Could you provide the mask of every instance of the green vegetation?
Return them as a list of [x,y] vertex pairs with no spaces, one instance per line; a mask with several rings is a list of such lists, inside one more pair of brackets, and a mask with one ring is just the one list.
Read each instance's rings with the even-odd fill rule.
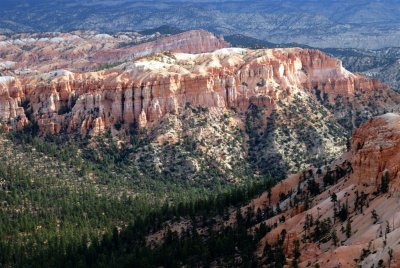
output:
[[346,225],[345,233],[347,238],[350,238],[352,234],[352,230],[351,221],[352,220],[348,219]]
[[163,35],[171,35],[178,34],[184,32],[184,31],[176,27],[175,27],[168,25],[163,25],[161,26],[156,28],[148,29],[138,32],[142,35],[151,35],[157,33],[159,33]]
[[26,140],[31,139],[29,144],[16,145],[2,137],[1,146],[0,184],[2,189],[0,193],[1,206],[0,219],[0,250],[1,254],[0,263],[13,263],[17,266],[23,266],[29,258],[48,248],[56,249],[62,252],[75,247],[84,239],[88,240],[100,236],[106,231],[115,226],[123,227],[135,217],[143,214],[157,206],[156,202],[149,198],[148,194],[136,195],[130,192],[132,188],[120,180],[107,184],[103,183],[103,178],[97,178],[90,172],[95,170],[95,166],[91,167],[82,158],[76,157],[78,149],[72,146],[58,147],[53,144],[44,142],[39,138],[26,136]]
[[371,218],[373,219],[373,223],[376,224],[377,224],[379,220],[379,216],[374,208],[371,212]]
[[[328,112],[322,105],[312,98],[298,93],[291,102],[280,101],[279,108],[269,111],[270,107],[266,107],[251,105],[248,110],[246,116],[246,130],[249,137],[248,143],[249,147],[248,161],[262,174],[270,174],[275,177],[285,176],[288,171],[294,173],[306,168],[311,164],[317,166],[321,166],[334,159],[341,153],[346,150],[346,141],[347,131],[336,122],[334,118],[328,116]],[[329,178],[329,183],[333,182],[335,177],[340,178],[340,171],[336,171],[332,174],[332,179]]]
[[270,42],[254,38],[247,36],[246,36],[238,34],[234,35],[226,36],[223,38],[233,46],[236,47],[240,47],[256,49],[269,48],[273,48],[280,47],[276,44],[270,43]]
[[101,65],[94,70],[96,71],[100,71],[110,69],[120,65],[124,63],[125,62],[116,62],[112,63],[106,63]]
[[381,179],[380,190],[383,193],[387,193],[389,189],[389,181],[390,183],[389,175],[387,171],[385,171]]
[[[143,137],[133,126],[130,130],[130,144],[119,145],[110,134],[94,138],[75,136],[38,136],[38,125],[33,121],[22,130],[0,136],[1,165],[0,170],[1,203],[0,220],[4,224],[0,224],[0,264],[22,267],[35,267],[45,263],[49,267],[60,267],[61,263],[68,267],[107,265],[124,260],[130,265],[143,260],[143,266],[168,265],[165,260],[172,257],[183,263],[190,263],[189,254],[184,254],[188,249],[177,245],[195,246],[200,250],[209,248],[210,255],[199,257],[193,260],[207,263],[213,259],[225,256],[226,251],[237,254],[234,244],[239,248],[246,264],[254,262],[250,253],[256,245],[256,238],[238,227],[222,229],[215,236],[215,241],[205,240],[194,232],[190,231],[179,237],[173,234],[167,239],[168,243],[154,249],[143,246],[144,236],[161,227],[162,222],[178,220],[182,217],[194,218],[194,224],[203,225],[203,219],[228,213],[226,209],[242,204],[272,185],[273,181],[266,177],[255,178],[246,174],[246,169],[238,173],[222,170],[211,157],[200,153],[196,149],[201,143],[209,148],[221,146],[221,140],[211,144],[201,140],[201,136],[182,134],[183,142],[160,146]],[[241,150],[240,130],[229,127],[230,114],[222,114],[215,119],[224,122],[224,132],[211,124],[211,128],[224,134],[224,141],[229,142],[228,150]],[[211,119],[203,115],[209,111],[201,108],[188,108],[189,116],[183,125],[189,129],[205,128],[204,121]],[[178,168],[168,173],[155,169],[152,158],[158,155],[166,162],[173,158],[183,162],[176,165],[170,164],[168,168]],[[178,169],[185,166],[189,158],[206,160],[199,171],[193,170],[191,174]],[[245,218],[245,222],[264,219],[260,214]],[[240,184],[226,181],[227,175],[241,179]],[[168,132],[168,119],[163,126]],[[269,228],[262,228],[263,234]],[[162,252],[167,255],[160,258]],[[162,148],[161,152],[153,149]]]
[[[84,244],[79,251],[65,257],[73,268],[77,264],[96,267],[101,266],[109,267],[115,265],[119,267],[176,267],[188,264],[190,267],[203,265],[208,267],[211,262],[216,262],[221,265],[226,266],[238,265],[242,266],[255,265],[253,254],[258,242],[270,229],[264,225],[260,226],[253,235],[249,234],[245,224],[254,224],[254,215],[250,217],[246,214],[237,213],[237,225],[224,227],[215,232],[216,225],[212,216],[218,215],[218,211],[225,208],[234,205],[242,204],[247,198],[245,192],[251,196],[265,187],[257,187],[243,188],[205,200],[199,203],[187,204],[180,204],[175,208],[166,206],[144,218],[140,219],[120,233],[115,231],[111,234],[104,236],[102,242],[88,247]],[[186,227],[182,227],[180,233],[174,232],[167,226],[163,226],[165,232],[164,241],[154,248],[148,245],[145,235],[159,228],[161,223],[168,219],[178,223],[183,217],[191,222]],[[201,230],[208,230],[206,238],[199,234]],[[233,257],[239,255],[241,259],[239,263]]]
[[[24,149],[3,140],[3,146],[12,146],[12,151],[21,150],[15,157],[34,162],[26,164],[42,169],[37,170],[7,162],[7,157],[2,157],[5,164],[0,167],[0,176],[4,190],[1,194],[2,205],[5,209],[0,213],[1,224],[0,263],[22,267],[39,267],[44,263],[49,267],[109,266],[119,264],[119,266],[152,267],[162,265],[173,268],[178,263],[207,263],[216,258],[233,256],[239,247],[244,262],[253,263],[252,256],[258,238],[268,230],[264,227],[254,236],[247,234],[246,225],[223,229],[218,234],[210,235],[211,239],[205,240],[194,230],[189,230],[179,237],[172,232],[168,232],[165,243],[154,249],[145,245],[145,235],[161,227],[160,224],[168,220],[176,221],[184,217],[189,217],[195,225],[204,225],[202,219],[208,219],[223,212],[227,208],[243,204],[275,183],[270,180],[234,188],[205,196],[192,196],[189,190],[180,192],[180,200],[173,203],[162,202],[155,197],[161,192],[154,192],[153,201],[149,194],[131,194],[132,186],[123,191],[127,186],[117,176],[112,180],[103,183],[104,177],[95,180],[78,174],[101,174],[105,171],[100,169],[96,162],[82,158],[75,158],[77,151],[69,147],[56,147],[55,143],[43,142],[41,138],[35,137],[13,135],[14,139],[24,141]],[[122,160],[111,153],[115,148],[105,155],[100,165],[115,165]],[[51,155],[51,161],[41,164],[48,156],[37,151],[40,150]],[[193,257],[192,249],[205,254]],[[80,169],[89,164],[87,169]],[[257,218],[254,214],[250,220]],[[31,150],[27,154],[24,150]],[[246,216],[243,221],[248,221]],[[168,260],[174,260],[171,264]]]
[[390,105],[391,100],[390,98],[391,94],[397,94],[389,90],[389,96],[385,95],[382,90],[375,90],[371,91],[356,91],[353,99],[345,96],[335,96],[335,105],[331,105],[325,100],[319,100],[325,107],[335,114],[338,123],[350,133],[353,128],[358,127],[372,117],[384,114],[394,110],[386,108]]

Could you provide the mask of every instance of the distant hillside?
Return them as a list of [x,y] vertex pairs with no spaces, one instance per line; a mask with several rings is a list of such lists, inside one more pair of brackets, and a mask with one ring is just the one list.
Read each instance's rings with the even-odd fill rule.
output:
[[139,1],[135,0],[115,1],[68,1],[64,0],[52,1],[20,0],[16,1],[0,1],[0,32],[53,31],[69,31],[77,29],[95,30],[103,32],[132,31],[143,30],[168,25],[186,30],[193,29],[204,29],[225,35],[241,34],[276,43],[299,43],[317,47],[343,47],[376,49],[386,47],[400,46],[400,5],[398,1],[392,0],[361,0],[355,1],[335,0],[315,1],[311,0],[265,1],[203,1]]
[[139,32],[140,34],[145,35],[151,35],[157,33],[159,33],[163,35],[178,34],[183,32],[185,31],[178,28],[166,25],[162,25],[162,26],[155,28],[144,30]]
[[251,49],[264,48],[272,48],[283,47],[283,46],[263,40],[243,35],[239,34],[234,34],[236,35],[232,35],[224,36],[224,40],[228,42],[234,47],[253,48]]

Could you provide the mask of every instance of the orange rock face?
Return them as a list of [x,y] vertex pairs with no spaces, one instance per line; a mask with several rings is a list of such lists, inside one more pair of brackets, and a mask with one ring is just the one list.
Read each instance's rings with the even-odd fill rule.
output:
[[4,126],[5,129],[9,129],[5,126],[10,124],[11,120],[16,120],[16,127],[20,128],[28,122],[24,110],[20,105],[19,98],[23,94],[21,90],[21,85],[18,80],[17,81],[14,77],[6,76],[4,77],[0,77],[0,124]]
[[352,161],[352,164],[354,172],[353,176],[359,179],[360,183],[368,183],[374,185],[378,185],[384,173],[388,173],[389,179],[394,183],[390,190],[394,193],[399,190],[400,180],[400,116],[396,114],[386,114],[375,119],[370,120],[354,131],[352,145],[352,150],[355,154]]
[[[321,174],[311,169],[305,173],[310,178],[320,184],[320,193],[314,196],[308,194],[309,206],[306,210],[302,202],[296,205],[294,198],[304,200],[308,190],[307,181],[301,186],[302,174],[290,176],[272,189],[271,201],[273,206],[280,204],[281,212],[266,221],[269,226],[276,224],[276,227],[261,240],[258,255],[262,258],[264,245],[268,243],[274,245],[283,230],[287,233],[284,245],[286,257],[292,257],[292,251],[294,240],[299,239],[301,255],[299,259],[299,267],[305,267],[314,266],[317,262],[320,267],[369,267],[373,265],[377,266],[379,261],[385,266],[400,267],[400,213],[398,203],[399,194],[400,132],[400,114],[390,113],[370,119],[353,132],[351,150],[331,164],[329,168],[323,167]],[[348,170],[331,185],[324,185],[324,178],[329,170],[337,170],[339,166]],[[314,239],[315,222],[318,218],[319,223],[329,221],[329,230],[318,239]],[[342,222],[338,216],[334,217],[334,212],[339,210],[340,204],[348,204],[348,215],[346,220]],[[251,203],[256,209],[265,207],[268,203],[267,192]],[[389,183],[388,193],[380,190],[382,175],[388,173]],[[314,225],[305,230],[306,218],[311,216],[314,220]],[[281,193],[292,195],[290,199],[278,200]],[[332,230],[336,233],[338,240],[336,246],[331,237]],[[352,230],[346,235],[345,229],[349,222]],[[336,196],[336,205],[331,199],[334,192]],[[298,186],[302,188],[302,194],[298,193]],[[389,258],[389,253],[392,249],[392,259]],[[285,221],[278,220],[285,215]],[[376,219],[372,216],[375,212]]]
[[[345,99],[347,106],[365,106],[372,93],[378,94],[377,101],[384,103],[381,108],[397,109],[400,97],[380,83],[346,71],[338,60],[331,58],[320,51],[296,48],[255,50],[232,48],[220,49],[210,53],[193,54],[216,49],[227,46],[225,42],[204,31],[192,31],[149,43],[127,48],[100,49],[92,56],[95,61],[108,62],[113,59],[126,62],[116,67],[96,72],[75,72],[60,70],[34,75],[30,74],[16,75],[9,81],[0,85],[2,92],[0,118],[6,121],[26,123],[21,105],[22,101],[28,102],[32,112],[43,132],[57,133],[63,129],[85,133],[97,134],[118,124],[125,126],[135,122],[141,127],[150,127],[168,113],[177,113],[188,103],[194,106],[247,109],[250,103],[274,109],[278,100],[289,99],[298,91],[305,91],[334,106],[338,96]],[[138,60],[129,61],[130,58],[163,50],[188,52],[192,54],[176,53],[153,54]],[[39,69],[48,68],[40,63]]]

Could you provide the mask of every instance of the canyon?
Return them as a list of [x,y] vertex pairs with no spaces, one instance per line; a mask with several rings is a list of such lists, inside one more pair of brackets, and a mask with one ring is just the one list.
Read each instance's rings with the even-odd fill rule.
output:
[[[222,153],[207,136],[202,138],[209,156],[216,155],[223,166],[231,171],[237,161],[247,162],[247,155],[256,163],[261,173],[274,175],[297,171],[311,164],[317,165],[335,159],[345,148],[348,133],[370,117],[388,112],[399,111],[400,95],[378,81],[347,71],[339,61],[317,50],[297,48],[253,49],[233,48],[221,38],[202,30],[198,30],[167,36],[156,34],[145,36],[133,33],[118,34],[113,36],[89,32],[34,34],[18,34],[2,44],[4,70],[0,82],[0,124],[4,131],[20,129],[36,124],[43,135],[79,135],[83,137],[96,137],[110,131],[114,139],[126,144],[133,129],[137,129],[144,133],[158,149],[150,149],[155,167],[158,158],[153,156],[162,152],[166,153],[164,143],[177,145],[187,135],[197,140],[190,130],[178,128],[176,124],[187,125],[189,118],[186,110],[201,108],[212,118],[230,115],[232,132],[240,131],[241,140],[250,140],[250,146],[236,143],[235,150],[245,149],[245,153],[235,160],[226,152]],[[203,123],[197,131],[208,133],[211,128],[207,123]],[[198,166],[200,160],[191,160],[190,166]],[[217,128],[223,133],[221,120]],[[169,160],[161,165],[166,168]]]
[[[47,245],[48,234],[30,240],[31,235],[50,229],[53,241],[42,250],[62,245],[59,230],[68,231],[68,225],[60,227],[59,222],[65,208],[69,209],[68,222],[75,227],[76,215],[88,224],[80,229],[80,234],[91,234],[83,243],[85,250],[93,249],[87,242],[99,237],[116,225],[111,236],[105,235],[92,253],[106,256],[116,250],[122,259],[137,241],[140,248],[153,249],[172,242],[171,230],[184,238],[193,236],[205,238],[198,243],[208,243],[208,238],[240,229],[256,244],[249,258],[257,264],[267,266],[275,263],[277,254],[282,253],[286,263],[305,267],[316,265],[323,267],[379,265],[397,265],[399,260],[398,199],[400,128],[400,94],[379,81],[346,70],[340,61],[318,50],[298,47],[263,49],[235,48],[222,38],[201,29],[177,34],[123,32],[115,34],[102,34],[90,31],[78,31],[67,33],[27,33],[0,36],[0,143],[1,159],[5,166],[0,169],[0,184],[5,190],[4,213],[0,215],[6,219],[18,218],[29,235],[14,230],[10,219],[0,233],[17,241],[21,252],[38,241]],[[148,216],[152,225],[141,231],[139,240],[129,240],[135,233],[129,227],[134,216],[135,224]],[[32,211],[22,213],[19,195],[29,200]],[[50,211],[49,226],[38,217],[36,211]],[[106,245],[110,236],[119,245],[109,250],[95,252]],[[210,203],[220,208],[210,216],[203,211],[198,215]],[[243,253],[234,248],[233,263],[241,264]],[[242,202],[227,201],[225,208],[217,201],[230,192],[229,201],[236,198]],[[57,200],[57,207],[47,201],[47,192]],[[24,215],[29,215],[34,223],[26,228]],[[70,253],[60,249],[53,261]],[[219,259],[206,260],[216,264],[233,264]],[[3,263],[13,263],[12,259],[0,256]],[[250,191],[257,183],[267,187]],[[9,249],[8,243],[0,243],[0,249]],[[88,199],[94,205],[89,209],[85,206]],[[240,191],[240,185],[251,185]],[[81,210],[76,214],[74,205]]]
[[[375,94],[375,102],[382,102],[377,109],[397,110],[400,97],[378,81],[345,71],[340,62],[318,51],[298,48],[254,50],[230,48],[219,49],[229,45],[206,32],[194,31],[127,48],[118,48],[96,49],[97,43],[91,44],[89,50],[96,50],[83,57],[78,55],[86,52],[68,48],[55,56],[48,53],[48,43],[53,41],[42,41],[42,48],[28,53],[15,52],[6,56],[4,63],[9,65],[6,75],[1,78],[1,110],[0,117],[7,126],[22,126],[28,122],[22,104],[28,105],[33,117],[38,123],[42,131],[54,134],[64,130],[98,134],[120,122],[126,126],[135,122],[141,127],[150,127],[168,113],[178,113],[187,104],[212,108],[235,108],[245,111],[250,104],[269,107],[271,113],[279,101],[289,100],[300,91],[313,95],[334,107],[338,106],[336,102],[338,98],[351,102],[356,109],[361,108],[367,102],[370,95]],[[75,71],[92,58],[100,64],[118,62],[117,66],[99,71]],[[66,47],[75,37],[66,35]],[[43,54],[53,59],[50,63],[43,60]],[[29,65],[34,71],[21,73]],[[172,52],[153,54],[165,50]],[[56,66],[66,68],[50,70]],[[95,40],[102,36],[94,35]],[[85,47],[78,43],[76,47]],[[208,53],[200,52],[216,50]],[[92,39],[84,41],[90,43]]]

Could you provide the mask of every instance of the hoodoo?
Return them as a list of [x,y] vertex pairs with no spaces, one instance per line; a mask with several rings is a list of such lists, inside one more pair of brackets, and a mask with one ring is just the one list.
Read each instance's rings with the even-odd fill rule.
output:
[[[11,126],[25,125],[27,119],[21,104],[27,102],[32,109],[32,114],[43,132],[57,133],[61,130],[101,133],[105,129],[112,128],[117,122],[127,126],[136,121],[140,127],[148,127],[157,122],[166,114],[179,112],[188,104],[195,106],[225,108],[247,109],[251,103],[266,106],[273,110],[281,99],[290,99],[300,91],[314,96],[332,107],[336,105],[348,105],[361,106],[367,103],[370,96],[379,94],[385,109],[395,109],[400,100],[399,96],[380,83],[357,74],[353,74],[344,69],[339,61],[319,51],[298,48],[253,50],[236,48],[223,48],[213,52],[196,54],[174,53],[153,54],[144,58],[124,63],[107,70],[92,72],[55,71],[38,75],[23,75],[9,78],[0,85],[2,93],[0,118]],[[218,48],[217,39],[205,41],[201,38],[201,32],[195,32],[188,35],[195,39],[200,38],[205,45],[201,47],[194,47],[177,45],[176,50],[199,52],[213,48]]]

